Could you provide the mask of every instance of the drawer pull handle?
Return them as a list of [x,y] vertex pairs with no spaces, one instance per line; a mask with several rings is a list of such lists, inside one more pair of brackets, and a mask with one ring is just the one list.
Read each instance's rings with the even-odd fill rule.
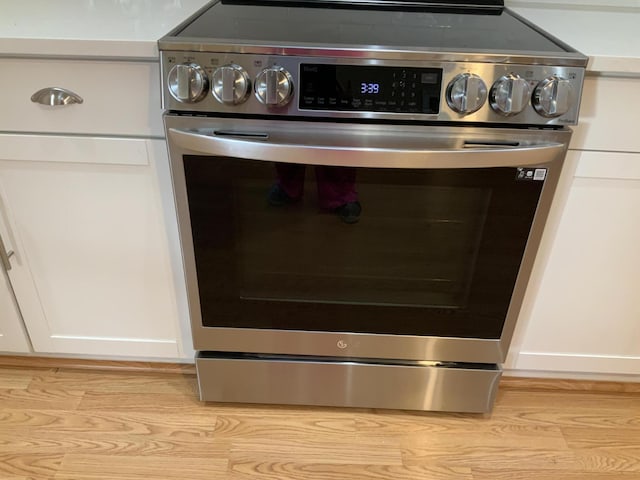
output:
[[38,91],[31,96],[31,100],[32,102],[50,106],[59,106],[73,104],[79,104],[83,103],[82,97],[67,89],[56,87],[48,87]]

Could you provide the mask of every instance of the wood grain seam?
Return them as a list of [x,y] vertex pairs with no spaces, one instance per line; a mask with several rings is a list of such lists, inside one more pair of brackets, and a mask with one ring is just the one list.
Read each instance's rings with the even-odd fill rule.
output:
[[125,372],[166,373],[172,373],[184,375],[195,375],[196,371],[195,364],[189,363],[162,362],[148,361],[114,360],[104,360],[58,357],[10,355],[0,355],[0,367],[31,368],[35,368],[69,370],[89,370]]

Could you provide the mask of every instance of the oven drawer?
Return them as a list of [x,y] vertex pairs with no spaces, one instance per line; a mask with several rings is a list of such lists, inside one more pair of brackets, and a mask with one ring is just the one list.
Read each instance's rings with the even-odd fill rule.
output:
[[[148,136],[164,136],[160,104],[159,65],[155,63],[104,61],[28,59],[0,59],[0,91],[4,92],[2,110],[5,114],[0,116],[0,131]],[[31,100],[35,92],[54,87],[64,89],[71,93],[58,93],[59,105],[44,105]],[[41,101],[50,103],[51,92],[46,90],[40,94]],[[72,93],[82,98],[81,103],[74,103]]]
[[445,366],[410,364],[362,363],[354,360],[348,361],[317,357],[267,356],[252,356],[240,354],[210,353],[199,353],[196,360],[201,400],[206,401],[227,402],[340,406],[366,408],[479,412],[488,412],[492,407],[501,374],[500,367],[492,365],[449,364]]

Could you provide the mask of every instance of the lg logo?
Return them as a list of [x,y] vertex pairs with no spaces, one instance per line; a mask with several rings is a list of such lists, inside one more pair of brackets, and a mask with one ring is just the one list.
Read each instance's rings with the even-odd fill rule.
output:
[[348,347],[348,344],[343,340],[339,340],[337,343],[337,347],[341,349],[344,349]]

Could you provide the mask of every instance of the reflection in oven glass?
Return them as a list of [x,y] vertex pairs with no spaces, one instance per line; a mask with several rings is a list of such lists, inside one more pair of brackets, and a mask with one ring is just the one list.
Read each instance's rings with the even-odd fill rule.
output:
[[[315,166],[315,174],[317,187],[318,205],[323,211],[336,213],[341,220],[348,224],[357,223],[360,217],[361,207],[356,189],[356,168],[339,166]],[[303,198],[306,165],[281,163],[275,165],[277,178],[270,190],[267,198],[270,205],[277,206],[296,203]]]
[[[283,174],[270,162],[228,157],[184,155],[184,168],[200,310],[203,326],[216,327],[354,332],[401,335],[459,336],[469,338],[500,338],[518,272],[544,181],[520,181],[518,168],[414,169],[379,168],[333,169],[311,165],[290,165],[298,192],[281,189]],[[348,224],[334,207],[344,202],[361,206]],[[337,187],[326,180],[344,182],[338,189],[344,196],[326,194]]]
[[[324,167],[306,168],[302,165],[277,164],[275,181],[271,186],[262,179],[237,178],[232,194],[236,203],[237,221],[237,255],[240,298],[247,300],[461,308],[465,307],[472,280],[490,197],[490,190],[476,187],[456,187],[362,182],[356,186],[356,168]],[[338,220],[335,215],[337,207],[353,203],[362,204],[357,223]]]

